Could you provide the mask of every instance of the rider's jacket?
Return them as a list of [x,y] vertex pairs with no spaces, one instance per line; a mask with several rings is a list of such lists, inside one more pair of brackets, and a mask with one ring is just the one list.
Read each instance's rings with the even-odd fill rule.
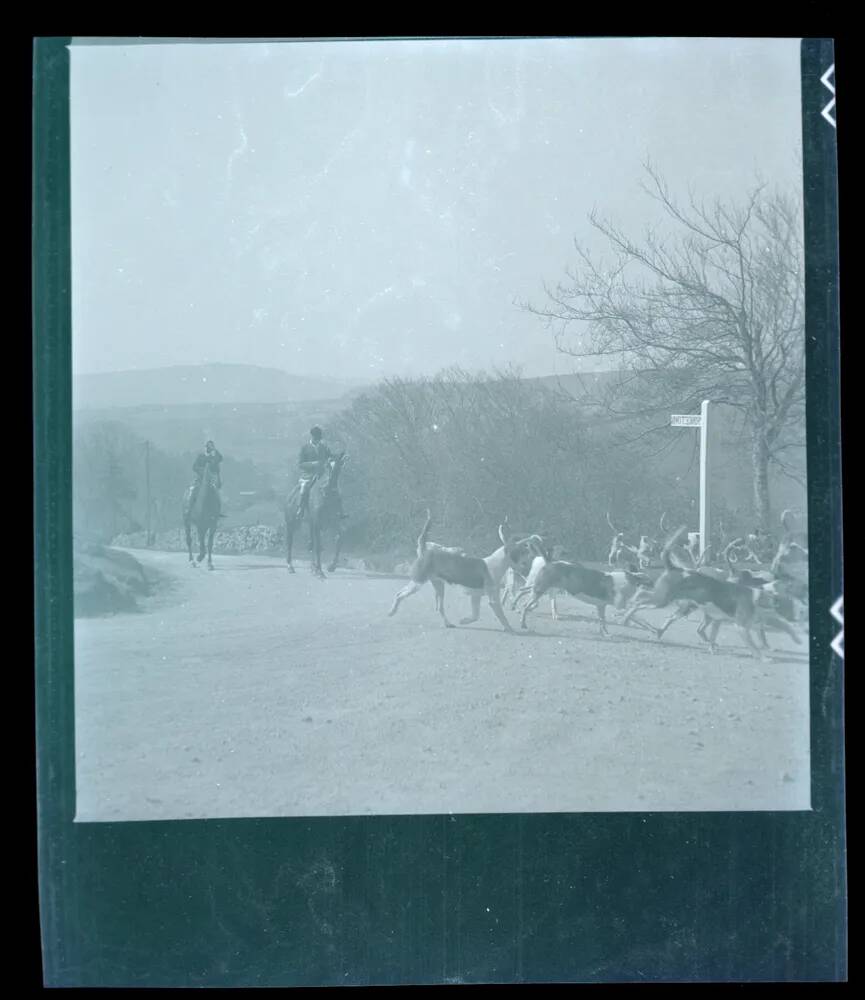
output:
[[197,457],[193,466],[193,470],[199,481],[203,475],[204,470],[209,467],[218,483],[220,479],[220,472],[219,467],[224,457],[218,451],[214,451],[210,456],[205,453],[200,453]]
[[320,442],[316,445],[309,441],[301,448],[298,460],[298,464],[300,468],[300,475],[302,479],[311,478],[316,473],[308,471],[303,468],[303,463],[322,462],[329,460],[332,456],[330,450],[324,442]]

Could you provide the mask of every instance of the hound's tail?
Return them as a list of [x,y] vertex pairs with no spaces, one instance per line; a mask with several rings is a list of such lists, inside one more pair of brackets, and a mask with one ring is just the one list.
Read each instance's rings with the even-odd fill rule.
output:
[[427,518],[422,531],[417,540],[417,555],[419,559],[425,554],[427,540],[432,518],[429,508],[426,512]]
[[540,556],[546,562],[552,562],[551,550],[544,548],[542,539],[536,535],[532,535],[527,540],[530,547],[536,556]]
[[745,538],[740,537],[736,537],[723,549],[723,556],[727,564],[729,572],[733,576],[735,576],[737,571],[734,569],[734,565],[731,561],[730,556],[730,550],[734,547],[743,543]]
[[661,556],[665,570],[681,569],[682,567],[674,563],[671,557],[671,551],[678,540],[687,530],[687,525],[681,525],[672,536],[668,539],[663,548]]

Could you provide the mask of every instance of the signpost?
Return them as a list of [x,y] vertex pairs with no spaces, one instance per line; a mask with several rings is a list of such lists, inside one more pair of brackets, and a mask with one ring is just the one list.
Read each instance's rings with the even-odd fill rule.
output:
[[700,414],[671,414],[671,426],[676,427],[700,428],[700,470],[699,493],[699,533],[700,537],[699,550],[701,557],[707,547],[710,530],[710,507],[708,485],[709,466],[708,461],[708,433],[710,400],[703,400]]

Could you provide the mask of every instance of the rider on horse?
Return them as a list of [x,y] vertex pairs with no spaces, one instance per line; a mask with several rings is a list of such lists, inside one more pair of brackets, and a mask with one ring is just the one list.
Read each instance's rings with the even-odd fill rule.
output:
[[334,456],[323,440],[323,431],[319,426],[313,426],[310,431],[310,439],[300,450],[298,465],[300,476],[299,480],[300,492],[298,510],[298,518],[302,518],[304,514],[308,509],[310,493],[313,485],[319,476],[324,472],[326,465]]
[[198,455],[193,465],[194,478],[190,500],[190,506],[194,505],[197,494],[204,480],[205,471],[209,472],[213,486],[219,491],[222,485],[219,465],[223,460],[223,456],[217,451],[212,440],[207,440],[204,451]]

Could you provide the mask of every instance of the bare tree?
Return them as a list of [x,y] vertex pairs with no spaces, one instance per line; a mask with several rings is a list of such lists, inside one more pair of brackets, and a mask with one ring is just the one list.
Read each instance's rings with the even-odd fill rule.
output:
[[788,475],[787,451],[804,446],[805,365],[803,240],[798,200],[758,183],[741,205],[703,204],[691,193],[683,206],[651,164],[647,162],[645,192],[659,203],[665,215],[665,230],[649,229],[638,243],[613,223],[593,212],[589,222],[608,242],[611,258],[603,264],[576,243],[578,262],[554,288],[545,287],[547,302],[543,307],[523,306],[543,318],[554,331],[559,351],[579,359],[613,358],[623,376],[608,387],[602,402],[609,414],[640,418],[642,425],[663,413],[667,418],[671,405],[695,407],[705,397],[740,410],[750,439],[754,511],[762,528],[770,523],[769,468],[773,464]]

